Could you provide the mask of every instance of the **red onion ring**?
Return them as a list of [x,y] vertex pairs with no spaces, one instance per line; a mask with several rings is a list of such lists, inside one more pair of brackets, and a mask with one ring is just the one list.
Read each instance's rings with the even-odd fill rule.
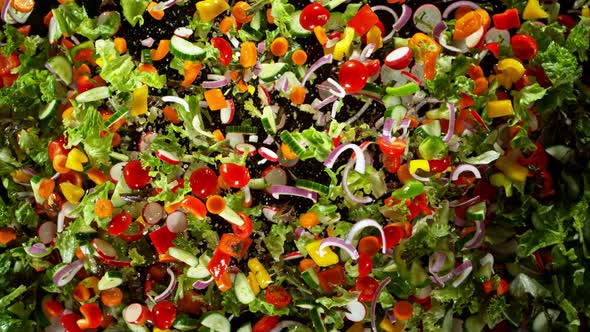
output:
[[470,172],[474,174],[477,179],[481,179],[481,174],[479,170],[474,166],[469,164],[462,164],[458,166],[452,171],[451,175],[451,179],[452,181],[456,181],[463,172]]
[[141,40],[141,45],[149,48],[153,45],[154,41],[155,40],[151,37],[148,37],[148,38]]
[[329,237],[322,240],[318,250],[321,258],[324,254],[324,249],[329,246],[335,246],[340,248],[347,252],[348,255],[354,260],[358,259],[359,255],[358,251],[350,244],[339,238]]
[[396,22],[393,26],[393,31],[398,31],[402,29],[408,22],[412,16],[412,9],[408,6],[404,4],[402,6],[402,12],[399,19]]
[[327,80],[332,86],[336,88],[336,90],[332,89],[329,89],[329,92],[339,98],[343,98],[346,96],[346,92],[344,88],[337,82],[333,79],[332,78],[328,78]]
[[360,118],[366,111],[367,110],[371,103],[370,102],[366,102],[357,113],[347,120],[345,121],[347,124],[351,124]]
[[328,55],[323,56],[320,58],[313,64],[310,67],[303,77],[301,85],[304,86],[307,81],[313,72],[315,72],[317,69],[326,64],[330,64],[332,62],[333,58],[332,54],[328,54]]
[[331,95],[326,98],[314,104],[312,101],[312,106],[315,110],[319,110],[324,107],[338,100],[338,97],[334,95]]
[[370,203],[374,200],[373,199],[367,196],[363,197],[359,197],[353,194],[350,190],[347,183],[348,178],[350,169],[352,168],[352,159],[350,162],[349,161],[343,171],[342,178],[342,186],[343,190],[349,199],[354,202],[360,204],[366,204]]
[[265,41],[262,41],[257,44],[257,51],[259,54],[263,54],[265,51],[266,45]]
[[434,254],[430,256],[429,261],[429,272],[434,275],[438,273],[442,268],[446,260],[446,256],[443,252],[438,251],[434,253]]
[[376,307],[377,301],[380,296],[381,293],[385,288],[391,281],[391,277],[388,276],[381,282],[373,295],[373,297],[371,303],[371,325],[373,332],[377,332],[376,319]]
[[160,294],[155,297],[154,300],[155,302],[159,302],[165,299],[169,296],[170,296],[172,292],[176,286],[177,282],[176,277],[173,271],[169,268],[165,269],[170,277],[170,281],[169,284],[165,290]]
[[444,143],[449,143],[449,142],[452,137],[454,132],[455,122],[456,117],[455,116],[455,108],[453,104],[447,101],[447,105],[449,110],[449,121],[448,130],[446,134],[443,139]]
[[463,202],[450,202],[449,205],[450,208],[454,208],[468,206],[472,205],[478,202],[480,198],[479,194],[478,196],[476,196]]
[[275,199],[279,199],[279,195],[287,195],[296,196],[304,198],[307,198],[311,200],[315,203],[317,202],[317,193],[310,190],[284,185],[272,185],[270,189],[271,194]]
[[464,248],[469,249],[474,249],[478,247],[483,243],[485,232],[485,222],[482,220],[475,220],[476,227],[476,231],[472,239],[471,239],[467,242],[464,244]]
[[62,287],[69,283],[73,279],[79,270],[80,271],[83,267],[84,261],[80,259],[73,262],[68,265],[64,266],[58,270],[56,272],[53,277],[53,281],[58,287]]
[[220,88],[225,86],[228,84],[228,80],[224,77],[224,78],[214,81],[206,81],[202,82],[202,84],[203,88],[207,89],[211,89]]
[[464,282],[464,281],[469,275],[473,269],[472,262],[469,259],[460,266],[455,269],[455,275],[459,275],[457,279],[452,283],[453,287],[457,287]]
[[167,9],[171,7],[179,1],[177,0],[167,0],[169,1],[159,3],[155,6],[153,8],[154,11],[161,11]]
[[365,172],[365,160],[364,155],[362,149],[358,145],[351,143],[342,144],[335,148],[329,155],[325,161],[324,164],[325,167],[332,168],[336,160],[340,155],[340,154],[346,150],[351,149],[356,153],[356,159],[355,170],[363,175]]
[[[382,243],[384,244],[386,243],[386,239],[385,234],[382,227],[378,222],[373,219],[362,219],[354,224],[351,228],[347,234],[345,241],[348,243],[352,243],[357,233],[368,227],[374,227],[378,229],[381,235]],[[387,251],[385,245],[382,245],[382,251],[384,255]]]
[[202,290],[208,288],[209,285],[213,282],[214,278],[212,276],[211,278],[205,281],[199,280],[196,281],[192,284],[193,288],[197,289],[198,290]]
[[475,10],[477,10],[481,8],[480,6],[475,3],[471,1],[458,1],[451,3],[443,12],[442,16],[446,19],[450,13],[459,8],[465,6],[469,7]]

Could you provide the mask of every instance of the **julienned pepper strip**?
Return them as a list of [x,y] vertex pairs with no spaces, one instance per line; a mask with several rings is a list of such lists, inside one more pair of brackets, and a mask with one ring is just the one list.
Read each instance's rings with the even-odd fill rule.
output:
[[405,96],[413,94],[417,92],[420,88],[417,84],[413,82],[410,82],[403,85],[395,87],[388,87],[386,88],[386,92],[388,95],[402,97],[400,96]]
[[394,191],[391,195],[391,197],[398,199],[404,199],[411,198],[415,197],[419,195],[424,191],[424,184],[418,181],[410,181],[400,188]]

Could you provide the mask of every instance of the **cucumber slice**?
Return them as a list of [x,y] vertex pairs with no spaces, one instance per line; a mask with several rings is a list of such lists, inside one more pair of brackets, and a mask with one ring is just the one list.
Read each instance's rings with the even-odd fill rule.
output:
[[60,79],[67,85],[72,84],[73,80],[73,73],[72,66],[68,60],[64,57],[59,55],[51,58],[47,61],[47,65],[50,66]]
[[200,47],[182,38],[176,36],[172,36],[170,43],[170,52],[175,56],[183,60],[197,60],[203,58],[205,55],[205,51]]
[[261,120],[263,127],[267,133],[272,135],[276,134],[276,130],[277,131],[275,118],[271,107],[269,106],[265,106],[263,110],[263,114],[262,115]]
[[124,107],[122,107],[122,108],[118,110],[108,118],[105,122],[105,126],[108,128],[119,120],[127,115],[128,111],[128,109]]
[[319,288],[319,278],[317,272],[311,268],[308,269],[302,273],[302,277],[304,281],[310,288],[315,289]]
[[234,290],[237,298],[240,302],[244,304],[248,304],[255,300],[256,296],[251,288],[247,278],[244,273],[240,272],[236,274],[235,281],[235,285]]
[[86,91],[80,94],[75,98],[77,102],[91,102],[100,100],[108,98],[110,94],[109,88],[105,86],[100,86],[102,87],[97,87]]
[[58,100],[52,100],[43,107],[40,111],[38,116],[40,120],[42,120],[56,114],[56,112],[59,106],[59,104]]
[[218,312],[211,312],[204,315],[201,321],[202,325],[209,328],[214,331],[219,332],[231,332],[231,325],[228,319],[223,315]]
[[33,190],[34,197],[37,203],[41,204],[46,200],[40,197],[38,192],[41,184],[41,182],[44,178],[44,176],[40,175],[35,175],[30,181],[31,187],[32,192]]
[[296,179],[295,186],[299,188],[307,189],[318,193],[321,194],[328,194],[329,192],[329,187],[323,184],[318,183],[313,181],[302,179]]
[[290,30],[292,34],[296,37],[307,37],[311,35],[312,33],[311,31],[304,29],[301,25],[299,21],[301,13],[301,11],[297,11],[292,14],[292,17],[290,23]]
[[256,11],[253,16],[251,21],[249,25],[253,29],[257,31],[260,31],[266,28],[266,22],[265,15],[261,14],[265,12],[262,11]]
[[246,323],[240,327],[236,332],[250,332],[252,331],[252,327],[250,323]]
[[468,207],[466,213],[467,211],[467,221],[483,220],[485,219],[486,211],[486,203],[484,202],[480,202],[478,203]]
[[189,252],[186,251],[182,249],[175,247],[170,247],[168,250],[168,254],[173,257],[183,262],[192,267],[196,267],[199,263],[197,257]]
[[123,206],[127,204],[127,203],[121,196],[121,194],[127,194],[132,193],[132,189],[129,188],[126,184],[124,180],[125,179],[120,179],[117,183],[113,192],[111,199],[113,206],[118,208]]
[[174,322],[173,327],[181,331],[192,331],[196,329],[199,323],[198,319],[194,319],[189,317],[178,317]]
[[241,33],[245,33],[248,40],[258,41],[262,40],[264,36],[262,32],[259,31],[248,24],[244,24],[241,28],[240,27]]
[[110,289],[118,286],[122,284],[123,282],[123,277],[121,272],[117,271],[109,271],[99,280],[98,284],[98,288],[100,291]]
[[327,1],[321,1],[324,3],[324,7],[330,11],[334,10],[337,7],[342,4],[346,2],[346,0],[331,0]]
[[261,64],[261,71],[258,76],[262,81],[267,82],[272,82],[278,79],[282,75],[288,71],[289,67],[287,63],[274,63],[270,64]]
[[191,278],[200,279],[202,279],[210,277],[210,273],[208,269],[207,268],[208,263],[209,265],[210,257],[205,254],[204,254],[198,259],[199,263],[198,265],[194,267],[190,267],[187,271],[187,276]]

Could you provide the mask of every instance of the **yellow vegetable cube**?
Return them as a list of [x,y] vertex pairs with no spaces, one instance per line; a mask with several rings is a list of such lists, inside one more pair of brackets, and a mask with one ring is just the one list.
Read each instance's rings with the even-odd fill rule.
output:
[[318,266],[323,267],[333,265],[339,262],[339,258],[337,254],[328,247],[323,249],[322,253],[319,252],[319,248],[322,241],[321,240],[317,240],[306,245],[305,247],[307,251],[313,260]]

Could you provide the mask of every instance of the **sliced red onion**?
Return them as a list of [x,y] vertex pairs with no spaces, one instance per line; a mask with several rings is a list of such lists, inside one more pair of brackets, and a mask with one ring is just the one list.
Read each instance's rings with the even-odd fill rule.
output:
[[176,277],[173,271],[169,268],[165,269],[170,277],[170,281],[169,284],[165,290],[160,294],[153,298],[155,302],[159,302],[165,299],[170,296],[172,292],[175,288],[177,283]]
[[192,284],[193,287],[198,290],[202,290],[208,288],[209,285],[213,282],[214,278],[212,277],[206,281],[198,280]]
[[469,249],[474,249],[478,247],[483,243],[485,232],[485,222],[482,220],[475,220],[476,228],[475,234],[474,235],[472,239],[465,243],[464,248]]
[[371,325],[373,332],[377,332],[376,315],[376,309],[377,301],[379,298],[381,293],[385,288],[391,281],[391,277],[387,276],[379,285],[374,294],[371,303]]
[[177,0],[170,0],[162,2],[161,2],[154,6],[152,10],[155,11],[161,11],[167,9],[171,7],[179,1]]
[[50,244],[54,239],[57,233],[57,227],[56,223],[49,221],[42,223],[38,228],[38,234],[40,241],[44,244]]
[[458,166],[452,171],[451,175],[451,179],[452,181],[456,181],[463,172],[470,172],[474,174],[477,179],[481,179],[481,174],[479,170],[474,166],[469,164],[462,164]]
[[411,174],[414,179],[421,182],[430,182],[431,180],[431,179],[427,177],[423,177],[418,175],[415,173],[413,174]]
[[70,37],[72,41],[75,45],[79,45],[80,43],[80,42],[76,36],[72,36]]
[[313,72],[315,72],[317,69],[326,64],[330,64],[332,62],[333,58],[332,54],[328,54],[328,55],[323,56],[317,60],[314,64],[313,63],[305,74],[303,78],[301,86],[302,85],[303,87]]
[[279,195],[287,195],[296,196],[309,199],[316,203],[317,201],[317,193],[310,190],[284,185],[272,185],[270,188],[270,192],[275,199],[279,199]]
[[362,89],[361,91],[353,93],[352,95],[355,96],[365,97],[374,101],[378,103],[383,105],[384,103],[381,97],[370,93],[364,92]]
[[271,329],[270,332],[279,332],[286,328],[297,325],[301,325],[301,323],[295,321],[289,320],[285,320],[280,322]]
[[471,1],[455,1],[450,4],[443,12],[443,18],[447,18],[451,12],[461,7],[466,6],[474,10],[476,10],[480,9],[480,6],[475,3]]
[[379,11],[385,11],[392,15],[394,19],[394,21],[396,21],[398,20],[398,16],[393,9],[384,5],[375,5],[377,6],[372,6],[371,8],[374,12]]
[[484,257],[481,258],[479,262],[482,267],[488,265],[488,263],[491,267],[491,273],[494,273],[493,264],[494,266],[494,258],[492,254],[491,253],[487,253]]
[[16,23],[12,17],[8,14],[8,9],[9,11],[10,6],[9,6],[12,0],[5,0],[3,4],[2,10],[1,13],[1,19],[8,24],[12,24]]
[[372,198],[367,196],[363,197],[359,197],[353,194],[350,190],[347,183],[350,169],[352,168],[352,161],[348,162],[343,171],[342,178],[342,187],[344,192],[348,198],[349,199],[354,202],[360,204],[367,204],[372,202],[373,200]]
[[[254,66],[251,72],[252,73],[246,73],[246,75],[252,74],[254,75],[258,75],[262,72],[262,68],[260,63],[261,62],[257,61]],[[246,78],[243,79],[246,81]]]
[[442,252],[437,251],[430,256],[429,261],[429,272],[434,275],[438,273],[442,268],[446,260],[446,256],[447,255]]
[[302,235],[305,231],[306,230],[302,227],[297,227],[295,231],[295,240],[298,240]]
[[[412,16],[412,9],[408,6],[404,4],[402,6],[402,12],[399,19],[396,22],[393,26],[393,31],[398,31],[402,29],[408,22]],[[387,37],[383,39],[385,39],[389,36],[385,36]]]
[[347,252],[348,255],[354,260],[358,259],[359,255],[358,251],[350,244],[339,238],[330,237],[322,240],[318,250],[321,256],[325,255],[324,254],[324,249],[329,246],[335,246],[340,248]]
[[468,50],[467,46],[466,48],[465,40],[459,40],[455,45],[455,46],[449,44],[448,38],[446,34],[445,35],[443,31],[440,36],[439,40],[439,44],[448,50],[459,53],[466,53]]
[[[382,243],[386,245],[386,239],[385,234],[382,227],[376,220],[372,219],[362,219],[354,224],[351,228],[347,234],[345,241],[351,245],[355,237],[359,232],[368,227],[373,227],[378,229],[381,235]],[[382,244],[382,251],[384,255],[386,252],[386,246]]]
[[257,50],[259,54],[263,54],[265,51],[266,45],[265,41],[262,41],[257,44]]
[[463,227],[464,225],[465,227],[466,220],[462,218],[456,214],[454,215],[455,219],[454,221],[455,225]]
[[180,27],[176,29],[175,28],[174,35],[175,35],[182,38],[186,38],[185,39],[191,36],[194,32],[192,29],[184,27]]
[[346,96],[346,92],[344,88],[337,82],[331,78],[328,78],[327,80],[330,84],[336,88],[336,90],[332,89],[329,90],[330,93],[338,97],[339,98],[343,98]]
[[215,81],[206,81],[202,82],[202,84],[203,88],[208,89],[212,89],[224,87],[228,84],[228,80],[224,77],[223,78]]
[[358,145],[351,143],[342,144],[335,148],[329,155],[325,161],[324,164],[325,167],[332,168],[336,160],[340,155],[343,152],[348,149],[352,149],[356,155],[356,159],[355,170],[363,175],[365,172],[365,159],[364,154],[362,150]]
[[372,54],[375,48],[375,44],[373,43],[368,43],[362,51],[360,55],[360,60],[361,62],[365,62]]
[[455,269],[455,275],[459,275],[457,279],[453,281],[452,285],[456,288],[457,287],[464,282],[464,281],[469,275],[473,269],[472,263],[469,259],[461,265]]
[[150,48],[152,46],[155,40],[151,37],[148,37],[148,38],[141,40],[141,45]]
[[391,133],[393,128],[394,120],[394,119],[389,117],[384,120],[384,122],[382,132],[382,134],[386,142],[391,142]]
[[450,208],[454,208],[468,206],[472,205],[476,203],[480,200],[480,196],[478,195],[474,197],[463,202],[459,202],[453,201],[455,202],[450,202],[449,205]]
[[449,111],[449,121],[448,130],[446,134],[443,139],[445,143],[449,143],[449,142],[452,137],[454,132],[455,122],[455,108],[453,104],[449,102],[447,102],[447,106]]
[[353,123],[361,117],[368,109],[371,104],[370,102],[366,102],[357,113],[350,118],[345,121],[347,124],[351,124]]
[[42,255],[46,253],[47,253],[48,249],[43,243],[36,243],[29,247],[28,250],[29,252],[34,255]]
[[312,103],[312,107],[316,110],[319,110],[324,107],[338,100],[338,97],[335,95],[331,95],[329,96],[323,100],[318,102],[319,103]]
[[437,23],[433,30],[433,38],[438,42],[439,42],[441,34],[448,29],[448,28],[445,22],[444,21],[440,21],[442,22]]
[[[33,11],[32,10],[26,13],[22,13],[17,11],[9,5],[8,10],[8,14],[16,23],[23,24],[26,22]],[[7,0],[7,2],[12,2],[9,0]],[[14,23],[9,23],[12,24]]]
[[60,212],[58,214],[57,227],[57,231],[58,233],[63,231],[65,223],[65,219],[66,217],[71,218],[77,217],[77,215],[72,215],[71,212],[76,206],[69,202],[67,202],[62,205]]
[[187,102],[183,99],[177,96],[164,96],[160,99],[165,102],[173,102],[179,104],[183,107],[186,112],[190,112],[190,108]]
[[401,73],[404,77],[405,76],[411,80],[418,85],[422,85],[422,82],[418,77],[407,71],[401,71]]
[[252,203],[252,199],[251,190],[249,186],[245,186],[240,189],[243,192],[244,196],[244,200],[243,204],[246,206],[250,206]]
[[69,283],[75,276],[83,267],[84,261],[80,259],[75,261],[68,265],[64,266],[55,272],[53,279],[54,283],[59,287],[62,287]]

